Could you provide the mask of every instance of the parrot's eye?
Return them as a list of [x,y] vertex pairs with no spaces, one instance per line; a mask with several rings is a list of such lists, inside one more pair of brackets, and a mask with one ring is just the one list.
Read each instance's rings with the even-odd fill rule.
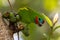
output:
[[39,26],[43,26],[41,25],[44,24],[44,20],[40,18],[39,19]]
[[39,24],[37,25],[42,26],[43,25],[45,21],[43,19],[39,18],[38,17],[37,15],[35,20],[36,24]]
[[39,19],[39,23],[43,24],[44,20],[40,18]]

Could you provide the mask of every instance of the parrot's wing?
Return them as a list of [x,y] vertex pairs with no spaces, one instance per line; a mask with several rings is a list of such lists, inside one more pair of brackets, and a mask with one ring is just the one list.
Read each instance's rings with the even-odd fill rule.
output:
[[27,24],[24,28],[24,30],[22,30],[22,32],[25,36],[29,36],[29,29]]
[[28,24],[26,25],[24,30],[22,30],[22,32],[25,36],[29,36],[31,33],[35,32],[35,31],[37,28],[37,24],[33,23]]

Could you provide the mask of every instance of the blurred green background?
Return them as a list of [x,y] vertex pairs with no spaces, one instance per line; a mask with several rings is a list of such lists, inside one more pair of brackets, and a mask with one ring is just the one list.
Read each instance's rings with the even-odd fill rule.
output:
[[[44,13],[52,20],[54,15],[57,13],[59,14],[59,17],[60,15],[59,12],[60,14],[60,0],[10,0],[11,4],[12,4],[13,8],[15,11],[16,13],[20,7],[29,7],[35,10],[40,13],[42,13],[40,12]],[[25,37],[22,33],[23,36],[21,37],[25,40],[47,40],[46,37],[45,38],[46,34],[49,35],[50,33],[50,28],[48,24],[46,23],[41,27],[37,27],[37,25],[34,24],[33,26],[33,22],[32,25],[29,25],[33,27],[30,27],[30,31],[29,29],[30,33],[30,36],[29,37]],[[11,10],[7,1],[8,0],[0,0],[0,12],[4,13],[6,11]],[[60,40],[60,30],[59,32],[60,29],[59,29],[55,31],[54,34],[54,39],[51,40]],[[60,23],[60,18],[59,19],[55,26],[59,25]],[[48,37],[49,36],[47,36],[47,37]],[[35,26],[36,26],[36,27],[35,27]],[[44,35],[45,35],[45,36],[44,36]]]
[[[43,13],[51,12],[57,9],[59,5],[58,1],[59,2],[58,0],[10,0],[12,5],[13,5],[14,10],[18,11],[17,10],[21,7],[25,7],[23,6],[30,7],[35,10],[39,12],[45,12]],[[6,1],[8,0],[0,0],[0,7],[1,11],[4,11],[10,9],[9,6],[8,2]]]

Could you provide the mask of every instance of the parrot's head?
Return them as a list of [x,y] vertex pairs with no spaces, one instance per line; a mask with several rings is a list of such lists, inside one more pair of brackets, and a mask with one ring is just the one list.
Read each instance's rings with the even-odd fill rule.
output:
[[36,24],[39,24],[37,25],[42,26],[45,22],[45,20],[41,18],[40,19],[37,15],[35,19]]

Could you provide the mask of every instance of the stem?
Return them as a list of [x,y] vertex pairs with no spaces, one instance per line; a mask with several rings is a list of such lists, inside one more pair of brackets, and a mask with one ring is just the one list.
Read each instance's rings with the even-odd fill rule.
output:
[[19,40],[19,32],[17,32],[18,38],[18,40]]
[[56,21],[51,28],[50,40],[52,37],[53,39],[53,35],[54,29],[53,28],[57,22],[58,21]]
[[53,38],[53,27],[51,27],[51,29],[50,40]]
[[13,10],[13,8],[9,0],[8,1],[8,2],[10,6],[11,10]]

